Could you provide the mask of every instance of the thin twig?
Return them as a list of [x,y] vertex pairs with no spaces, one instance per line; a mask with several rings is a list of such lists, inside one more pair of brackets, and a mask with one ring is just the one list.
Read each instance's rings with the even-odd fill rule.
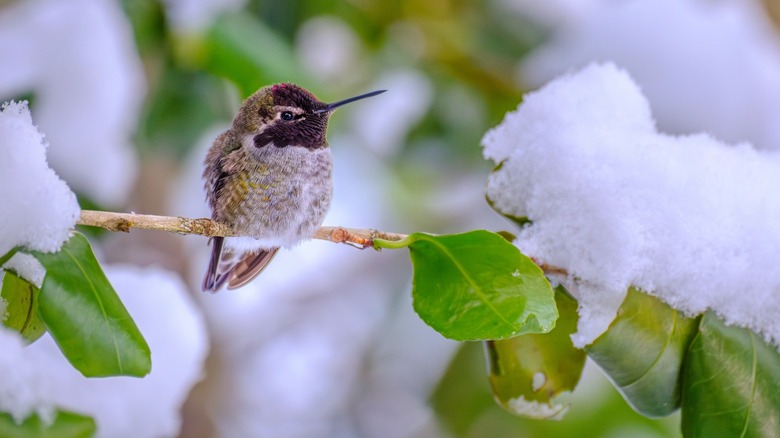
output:
[[532,259],[546,274],[551,275],[556,275],[566,277],[569,275],[566,269],[539,262],[537,259],[533,258]]
[[[191,234],[209,237],[222,236],[236,236],[234,232],[226,226],[207,218],[190,218],[122,213],[86,210],[82,210],[77,224],[103,228],[116,232],[129,232],[131,228],[163,231],[181,234]],[[373,239],[380,239],[392,241],[398,241],[408,237],[403,234],[385,232],[371,229],[356,229],[340,227],[326,227],[319,229],[313,238],[338,243],[346,243],[361,248],[373,247]]]
[[181,217],[146,215],[131,213],[123,213],[83,210],[77,224],[82,225],[104,228],[110,231],[119,232],[129,232],[132,228],[164,231],[182,234],[193,234],[209,237],[234,235],[229,228],[210,219],[205,218],[193,219]]
[[[226,226],[207,218],[190,218],[122,213],[86,210],[82,210],[77,224],[102,228],[116,232],[129,232],[131,228],[164,231],[185,235],[190,234],[209,237],[222,236],[237,236],[234,232]],[[408,235],[368,229],[359,229],[325,226],[317,230],[313,238],[338,243],[345,243],[358,248],[374,248],[374,239],[380,239],[388,241],[402,241]],[[568,276],[567,271],[561,268],[544,264],[534,260],[547,274]]]

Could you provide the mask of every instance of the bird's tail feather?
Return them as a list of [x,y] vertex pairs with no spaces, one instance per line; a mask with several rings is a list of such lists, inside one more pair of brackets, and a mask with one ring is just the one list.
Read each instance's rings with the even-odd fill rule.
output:
[[217,292],[227,283],[228,289],[236,289],[250,282],[260,274],[276,254],[279,248],[273,248],[255,253],[236,253],[230,250],[223,250],[224,242],[224,237],[214,237],[211,256],[202,286],[203,291]]
[[251,281],[259,275],[271,261],[279,250],[279,247],[266,250],[262,250],[257,253],[248,253],[243,256],[240,261],[231,268],[227,277],[228,283],[228,289],[235,289],[245,285]]
[[203,291],[207,291],[216,292],[221,286],[220,279],[217,272],[220,264],[223,249],[224,237],[215,237],[212,239],[213,245],[208,267],[203,282],[202,287]]

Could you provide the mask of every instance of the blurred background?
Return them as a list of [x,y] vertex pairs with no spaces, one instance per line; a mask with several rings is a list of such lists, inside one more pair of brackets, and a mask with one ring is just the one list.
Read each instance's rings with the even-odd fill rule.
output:
[[[389,89],[386,94],[340,109],[332,119],[328,137],[335,159],[335,200],[325,224],[400,232],[454,233],[473,229],[512,230],[512,225],[490,210],[484,199],[484,181],[494,164],[483,160],[479,139],[522,101],[522,95],[558,75],[594,61],[612,61],[629,70],[648,96],[661,131],[677,134],[705,131],[728,142],[749,142],[764,149],[780,148],[780,47],[773,19],[780,10],[776,3],[745,0],[509,0],[349,1],[339,2],[232,0],[0,0],[0,100],[29,99],[34,121],[49,140],[49,163],[79,196],[82,208],[195,217],[209,217],[200,176],[205,151],[215,136],[227,128],[243,99],[263,85],[285,81],[303,85],[326,103],[376,89]],[[58,404],[96,417],[100,436],[478,437],[619,436],[648,437],[678,436],[678,416],[659,420],[645,419],[631,410],[595,367],[589,365],[577,390],[564,401],[572,406],[562,422],[519,419],[499,408],[491,398],[481,344],[448,342],[417,319],[410,302],[411,270],[406,251],[375,252],[315,241],[282,252],[258,280],[241,290],[205,295],[199,287],[209,254],[205,238],[138,231],[122,235],[85,229],[121,296],[136,296],[131,312],[152,345],[155,384],[134,392],[95,391],[75,381]],[[185,367],[193,377],[179,383],[175,374]],[[170,303],[159,294],[179,294],[181,299]],[[132,388],[138,381],[127,379],[119,387]],[[136,425],[148,421],[152,425],[140,432]],[[109,399],[116,410],[103,409]]]

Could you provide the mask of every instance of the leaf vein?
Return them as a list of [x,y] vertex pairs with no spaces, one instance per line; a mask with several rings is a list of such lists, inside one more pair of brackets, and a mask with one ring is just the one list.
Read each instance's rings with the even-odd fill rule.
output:
[[665,340],[663,347],[659,351],[659,352],[652,362],[644,372],[635,379],[622,385],[624,387],[628,387],[639,381],[645,377],[650,374],[653,369],[660,361],[667,349],[670,344],[673,337],[674,332],[676,328],[678,317],[678,312],[673,310],[673,317],[671,327]]
[[484,292],[454,256],[448,251],[446,247],[433,239],[426,239],[427,241],[432,243],[440,249],[450,260],[455,266],[471,287],[483,302],[498,316],[501,321],[514,330],[518,330],[516,323],[511,322],[502,315],[499,311],[490,301]]
[[33,318],[33,311],[35,296],[34,286],[30,283],[26,283],[29,294],[29,300],[30,304],[27,309],[27,313],[23,324],[20,330],[23,333],[28,327],[30,325]]
[[754,402],[756,387],[757,363],[757,352],[755,342],[755,335],[751,332],[749,332],[749,336],[752,353],[751,387],[751,394],[747,406],[747,411],[745,415],[744,425],[740,435],[740,437],[746,436],[748,430],[748,426],[750,422],[750,418],[752,411],[752,407]]

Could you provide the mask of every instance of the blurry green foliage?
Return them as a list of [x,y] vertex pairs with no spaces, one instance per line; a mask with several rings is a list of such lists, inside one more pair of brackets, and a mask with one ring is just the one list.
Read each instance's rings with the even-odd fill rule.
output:
[[227,119],[231,113],[223,85],[217,78],[202,72],[177,69],[170,65],[166,65],[163,70],[161,80],[157,85],[155,92],[146,102],[146,108],[142,115],[137,141],[142,151],[147,150],[157,153],[161,152],[180,157],[188,152],[211,125],[219,118]]
[[477,438],[482,437],[500,438],[533,437],[586,437],[590,438],[644,436],[679,437],[679,416],[675,415],[661,419],[649,419],[635,412],[623,399],[600,372],[586,373],[587,386],[581,383],[576,392],[577,397],[559,398],[555,402],[572,404],[562,421],[543,421],[515,416],[502,409],[494,400],[490,388],[486,383],[486,367],[484,349],[481,343],[469,342],[461,347],[432,397],[432,404],[445,429],[455,437]]
[[[426,75],[434,86],[432,107],[421,122],[410,132],[404,148],[410,153],[418,149],[442,148],[442,156],[428,151],[423,156],[435,157],[446,156],[445,165],[485,168],[478,143],[484,132],[518,104],[524,91],[516,86],[515,67],[518,60],[544,38],[540,28],[505,11],[497,1],[475,3],[463,0],[427,2],[398,1],[386,2],[309,2],[297,0],[281,2],[252,1],[243,9],[217,18],[212,26],[198,35],[178,35],[170,29],[159,2],[151,0],[123,0],[122,4],[134,27],[136,40],[145,63],[150,88],[138,135],[138,143],[142,150],[166,151],[177,157],[187,152],[210,124],[229,121],[238,102],[221,80],[226,79],[236,87],[238,98],[246,97],[262,85],[280,81],[297,82],[319,94],[334,87],[301,66],[294,50],[295,39],[301,26],[313,17],[328,16],[343,21],[361,41],[362,62],[369,66],[366,74],[375,75],[396,69],[413,68]],[[401,165],[410,161],[402,155],[395,161]],[[415,29],[410,34],[401,29]]]
[[238,87],[242,97],[248,96],[261,87],[269,83],[286,82],[309,84],[311,80],[298,63],[289,41],[284,40],[261,21],[240,13],[226,14],[216,21],[207,35],[204,53],[204,66],[209,72],[226,77]]

